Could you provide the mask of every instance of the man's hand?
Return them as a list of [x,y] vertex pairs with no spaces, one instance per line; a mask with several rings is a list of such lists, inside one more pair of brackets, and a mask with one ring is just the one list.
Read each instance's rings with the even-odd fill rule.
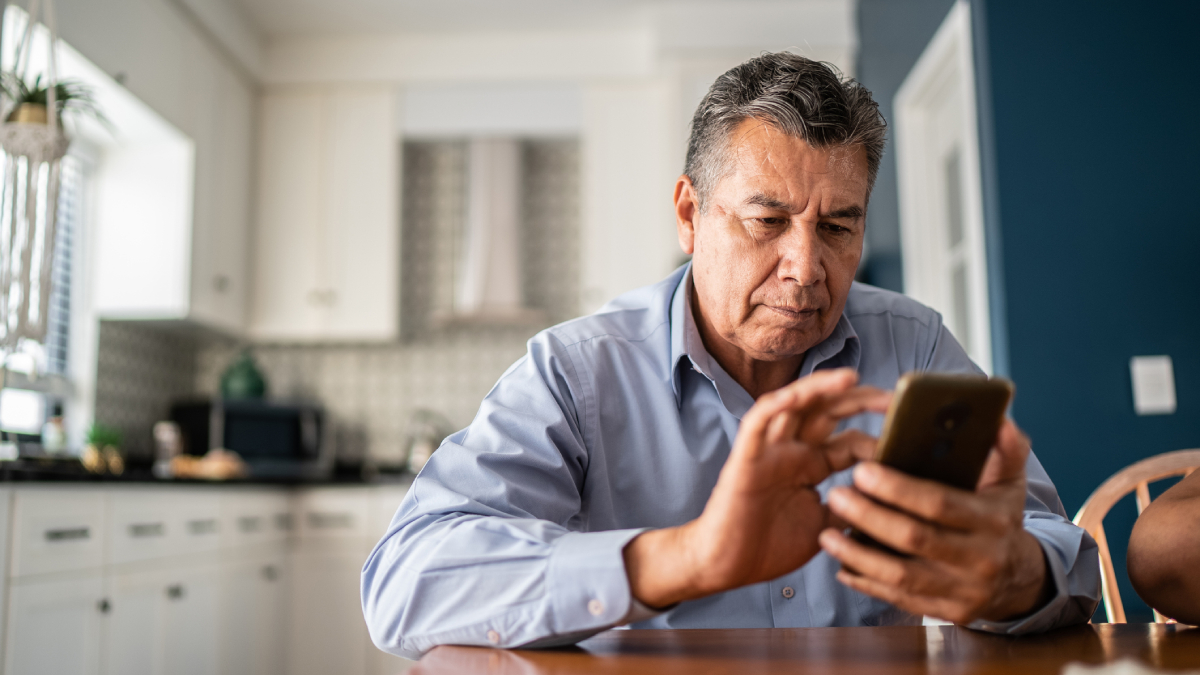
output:
[[830,510],[877,541],[912,557],[903,558],[857,543],[833,528],[820,534],[821,546],[846,567],[837,574],[840,582],[917,615],[929,615],[962,624],[978,619],[1000,621],[1027,615],[1047,602],[1053,589],[1041,545],[1022,527],[1026,486],[1024,469],[1030,449],[1028,440],[1011,421],[1005,421],[974,494],[913,477],[875,463],[863,463],[854,470],[854,487],[835,488],[829,495]]
[[649,607],[661,607],[781,576],[800,567],[819,551],[817,536],[829,524],[828,515],[814,487],[826,477],[874,454],[875,439],[853,429],[831,436],[840,420],[867,411],[884,412],[892,394],[870,387],[854,387],[858,375],[852,370],[820,371],[759,398],[741,422],[733,447],[701,516],[685,525],[642,533],[625,547],[624,558],[633,596]]

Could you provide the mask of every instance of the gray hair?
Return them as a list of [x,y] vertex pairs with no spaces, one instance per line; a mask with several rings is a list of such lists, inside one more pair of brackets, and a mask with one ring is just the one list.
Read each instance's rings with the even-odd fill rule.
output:
[[866,152],[868,168],[868,197],[874,184],[885,145],[886,123],[869,91],[855,80],[844,77],[833,65],[786,52],[764,53],[739,65],[717,78],[699,105],[692,120],[684,172],[691,180],[703,211],[709,193],[729,170],[726,154],[729,134],[743,121],[750,118],[762,120],[788,135],[803,139],[813,147],[862,146]]

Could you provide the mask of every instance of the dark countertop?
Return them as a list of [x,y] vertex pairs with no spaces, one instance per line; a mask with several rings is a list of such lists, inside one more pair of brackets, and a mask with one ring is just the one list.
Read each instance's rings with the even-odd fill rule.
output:
[[130,483],[164,485],[245,485],[282,486],[337,486],[402,484],[411,481],[413,474],[406,472],[365,472],[360,469],[335,471],[332,475],[320,477],[276,476],[260,476],[218,481],[197,479],[161,479],[154,476],[149,467],[132,466],[119,476],[87,473],[77,461],[57,459],[20,459],[9,461],[0,461],[0,483],[38,482],[104,484]]

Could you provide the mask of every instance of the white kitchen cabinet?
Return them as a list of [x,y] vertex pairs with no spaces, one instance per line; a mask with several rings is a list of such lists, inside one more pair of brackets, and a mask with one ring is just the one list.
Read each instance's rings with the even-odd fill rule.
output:
[[[9,541],[12,495],[9,489],[0,486],[0,608],[7,607],[7,584],[3,582],[8,577]],[[0,610],[0,635],[4,635],[5,619],[4,612]],[[4,664],[4,648],[3,641],[0,641],[0,664]]]
[[313,550],[296,552],[293,559],[294,591],[291,613],[288,671],[290,675],[321,675],[334,672],[357,675],[364,675],[368,650],[374,648],[370,641],[361,609],[359,587],[360,571],[366,555],[360,543],[338,545],[332,541],[327,541],[328,552]]
[[101,627],[106,609],[101,577],[97,572],[59,579],[18,583],[10,588],[6,637],[5,675],[92,675],[99,673],[101,649]]
[[163,658],[165,675],[218,675],[220,664],[220,628],[223,618],[220,611],[222,602],[221,571],[216,565],[204,565],[168,571],[169,581],[164,591],[166,606],[164,613]]
[[163,672],[164,662],[166,592],[169,582],[166,570],[144,569],[111,575],[108,580],[106,597],[109,604],[104,622],[102,675],[158,675]]
[[248,254],[252,208],[251,194],[253,154],[253,128],[255,108],[255,92],[228,70],[218,70],[212,84],[212,98],[201,98],[196,122],[198,129],[195,222],[192,233],[190,263],[190,299],[189,316],[192,320],[237,334],[244,331],[250,292],[248,280]]
[[359,601],[359,571],[370,549],[381,535],[408,485],[307,488],[303,489],[141,485],[0,487],[0,595],[7,594],[2,673],[94,673],[106,675],[286,675],[336,672],[357,675],[381,675],[405,671],[412,663],[380,652],[370,643]]
[[148,567],[127,566],[125,571],[109,575],[107,597],[109,606],[105,621],[103,637],[104,675],[216,675],[219,671],[219,660],[221,616],[221,574],[216,564],[185,564],[180,565]]
[[288,669],[290,675],[315,675],[334,671],[361,675],[365,673],[368,649],[372,649],[361,608],[359,586],[361,568],[370,549],[368,528],[372,490],[356,487],[303,489],[294,499],[297,534],[292,560],[293,578]]
[[260,101],[258,173],[258,200],[255,212],[254,280],[249,325],[250,337],[262,340],[320,340],[387,341],[398,335],[399,286],[398,147],[395,122],[395,92],[390,85],[269,88]]
[[[94,265],[93,290],[94,311],[100,318],[197,323],[225,333],[241,335],[246,323],[248,245],[252,206],[251,200],[255,87],[167,8],[159,11],[142,3],[119,3],[134,16],[105,15],[99,20],[122,25],[124,38],[108,49],[89,53],[90,39],[80,48],[107,71],[128,73],[127,88],[90,72],[84,82],[100,93],[99,100],[114,101],[104,107],[117,133],[96,133],[87,139],[100,149],[88,189]],[[144,47],[164,55],[159,59],[145,59]]]
[[223,586],[224,602],[222,610],[222,672],[230,674],[251,673],[258,675],[280,675],[284,673],[288,610],[289,568],[283,548],[272,554],[260,554],[228,564],[224,572],[226,576]]
[[14,499],[11,577],[97,569],[102,560],[103,531],[106,505],[106,493],[93,490],[74,490],[60,486],[19,489]]

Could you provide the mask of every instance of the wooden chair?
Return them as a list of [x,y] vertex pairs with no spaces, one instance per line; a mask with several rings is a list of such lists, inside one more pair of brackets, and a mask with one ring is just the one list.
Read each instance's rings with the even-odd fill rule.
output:
[[[1088,532],[1098,544],[1101,566],[1102,591],[1106,614],[1110,623],[1126,623],[1126,618],[1102,521],[1113,505],[1131,492],[1136,492],[1136,502],[1139,516],[1151,502],[1148,483],[1179,475],[1187,476],[1200,466],[1200,448],[1164,453],[1136,462],[1113,475],[1096,489],[1079,510],[1073,522]],[[1155,622],[1164,623],[1168,620],[1155,611]]]

